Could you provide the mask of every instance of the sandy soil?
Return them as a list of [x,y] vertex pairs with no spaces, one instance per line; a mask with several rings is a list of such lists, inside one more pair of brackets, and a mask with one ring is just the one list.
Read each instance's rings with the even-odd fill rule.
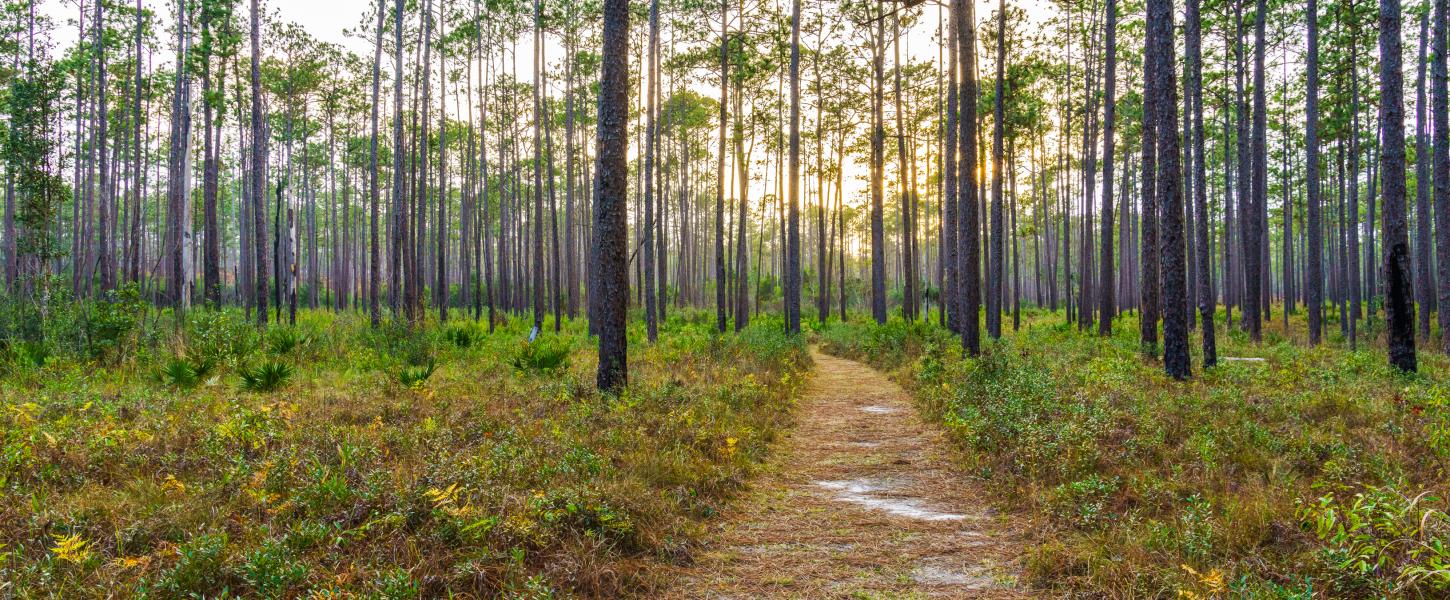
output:
[[799,425],[783,443],[772,466],[715,526],[710,538],[693,563],[668,575],[674,585],[658,597],[673,599],[832,598],[1024,598],[1032,595],[1017,582],[1022,539],[1011,523],[990,511],[979,488],[951,465],[946,442],[937,430],[922,422],[906,392],[883,375],[859,363],[814,352],[816,367],[810,389],[802,402]]

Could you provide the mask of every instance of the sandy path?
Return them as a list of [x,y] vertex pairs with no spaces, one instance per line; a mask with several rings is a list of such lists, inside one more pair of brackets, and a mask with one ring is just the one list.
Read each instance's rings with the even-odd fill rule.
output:
[[859,363],[813,352],[817,370],[801,408],[800,423],[783,445],[774,464],[719,522],[694,564],[675,573],[676,585],[662,598],[1018,598],[1030,596],[1016,581],[1021,543],[1005,521],[992,514],[970,481],[953,470],[940,432],[921,422],[906,392],[881,374]]

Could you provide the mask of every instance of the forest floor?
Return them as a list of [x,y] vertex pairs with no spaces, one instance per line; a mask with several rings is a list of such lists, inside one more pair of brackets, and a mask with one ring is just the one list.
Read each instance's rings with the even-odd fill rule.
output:
[[884,375],[861,363],[813,352],[815,370],[800,409],[799,425],[783,440],[769,467],[711,530],[704,551],[676,574],[677,586],[663,595],[667,598],[1012,598],[1028,596],[1019,582],[1022,535],[1006,518],[989,508],[982,489],[954,468],[949,445],[937,429],[922,422],[908,393]]

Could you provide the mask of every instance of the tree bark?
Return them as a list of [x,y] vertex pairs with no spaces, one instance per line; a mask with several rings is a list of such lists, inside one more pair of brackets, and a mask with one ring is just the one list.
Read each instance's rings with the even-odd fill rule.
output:
[[[259,326],[266,327],[268,316],[268,276],[269,267],[266,249],[265,197],[266,177],[266,137],[261,90],[260,55],[260,17],[259,0],[252,0],[251,5],[251,117],[251,187],[252,213],[254,220],[253,239],[256,295],[257,318]],[[403,0],[398,0],[400,13]]]
[[1405,167],[1402,73],[1401,8],[1399,0],[1381,0],[1379,16],[1381,103],[1380,117],[1383,136],[1380,164],[1383,180],[1384,227],[1386,290],[1386,318],[1389,361],[1391,366],[1405,372],[1416,371],[1416,362],[1408,240],[1405,210]]
[[1191,374],[1187,335],[1187,305],[1185,263],[1183,187],[1178,134],[1176,70],[1173,52],[1173,9],[1171,0],[1150,0],[1148,7],[1148,44],[1158,56],[1154,75],[1158,109],[1157,146],[1157,191],[1161,200],[1162,244],[1160,251],[1162,256],[1164,366],[1166,374],[1176,379],[1185,379]]
[[1099,335],[1111,336],[1112,320],[1116,313],[1113,281],[1114,273],[1113,226],[1113,201],[1112,194],[1115,147],[1116,41],[1117,16],[1116,0],[1107,0],[1106,11],[1106,26],[1104,50],[1106,54],[1105,64],[1103,165],[1100,264],[1100,281],[1098,286],[1099,304]]
[[1205,164],[1205,130],[1203,122],[1201,30],[1200,0],[1188,0],[1185,32],[1187,59],[1189,63],[1189,94],[1193,109],[1191,117],[1193,125],[1194,162],[1191,166],[1194,201],[1196,213],[1196,236],[1198,252],[1196,272],[1190,275],[1197,278],[1197,301],[1200,311],[1203,366],[1206,370],[1217,363],[1214,321],[1215,297],[1213,286],[1209,225],[1210,217],[1207,201],[1207,184]]
[[958,67],[963,76],[959,98],[961,104],[960,129],[958,137],[960,163],[956,180],[959,192],[958,227],[959,290],[962,297],[962,341],[964,350],[972,357],[980,354],[980,268],[980,233],[978,213],[977,158],[977,80],[975,70],[975,48],[976,40],[974,3],[967,0],[953,0],[953,12],[959,48]]
[[786,245],[785,310],[786,332],[792,335],[799,334],[801,329],[801,263],[799,182],[800,171],[800,36],[801,0],[792,0],[792,20],[790,77],[790,145],[788,193],[788,221]]
[[593,261],[595,265],[594,285],[589,296],[598,323],[599,345],[596,384],[602,390],[612,391],[622,388],[628,381],[626,324],[629,288],[627,246],[627,208],[628,85],[629,5],[627,0],[604,0],[603,41],[601,55],[601,79],[597,141]]
[[1428,340],[1430,335],[1430,314],[1435,306],[1434,282],[1431,276],[1431,250],[1432,244],[1430,198],[1430,151],[1427,115],[1426,74],[1429,31],[1429,11],[1423,11],[1420,18],[1419,57],[1417,61],[1416,92],[1416,204],[1415,213],[1416,235],[1414,254],[1415,269],[1414,273],[1415,295],[1419,308],[1417,315],[1418,334],[1422,340]]

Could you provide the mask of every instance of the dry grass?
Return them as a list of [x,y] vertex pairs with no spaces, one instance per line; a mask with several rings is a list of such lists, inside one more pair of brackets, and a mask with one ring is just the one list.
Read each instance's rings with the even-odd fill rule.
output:
[[[260,597],[486,598],[617,597],[647,586],[651,562],[676,559],[762,460],[791,415],[808,359],[800,343],[788,340],[769,322],[723,338],[693,319],[672,318],[657,345],[632,344],[630,389],[619,396],[597,394],[591,384],[595,359],[580,322],[568,325],[559,343],[572,349],[568,368],[534,373],[516,366],[525,324],[509,324],[490,336],[477,327],[463,346],[442,332],[469,325],[369,332],[365,317],[308,312],[299,327],[312,340],[280,352],[268,351],[246,323],[222,331],[222,338],[253,336],[235,356],[224,356],[210,382],[185,390],[153,376],[160,358],[204,347],[217,329],[193,327],[108,366],[85,358],[56,356],[42,366],[10,365],[0,389],[0,597],[213,597],[232,594]],[[265,361],[284,361],[297,371],[277,392],[241,391],[236,367]],[[398,372],[421,358],[435,359],[438,369],[420,385],[402,386]]]

